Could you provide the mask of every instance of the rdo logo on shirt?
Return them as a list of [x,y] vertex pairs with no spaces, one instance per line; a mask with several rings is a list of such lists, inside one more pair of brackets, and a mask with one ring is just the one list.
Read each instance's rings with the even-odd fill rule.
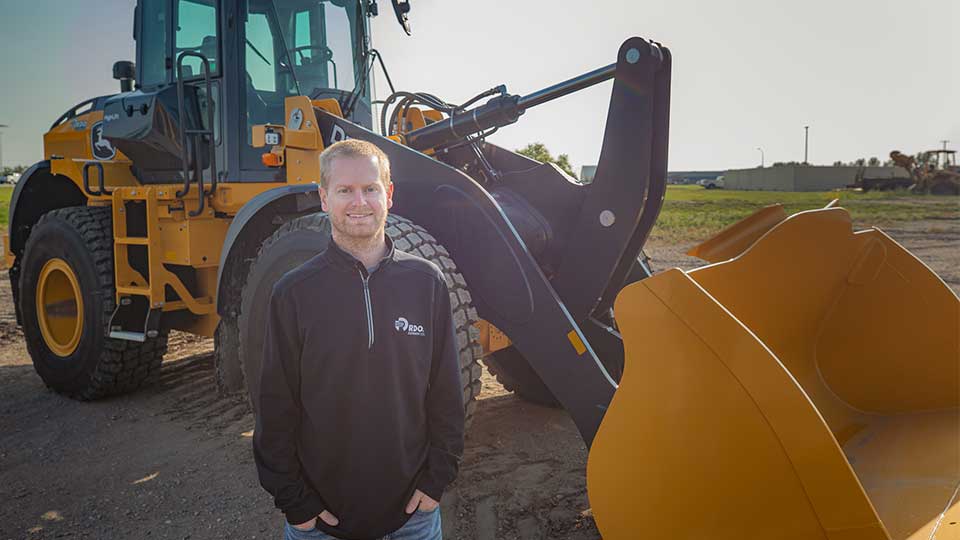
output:
[[395,322],[395,328],[398,332],[405,333],[408,335],[419,336],[425,336],[425,330],[423,326],[411,323],[404,317],[400,317]]

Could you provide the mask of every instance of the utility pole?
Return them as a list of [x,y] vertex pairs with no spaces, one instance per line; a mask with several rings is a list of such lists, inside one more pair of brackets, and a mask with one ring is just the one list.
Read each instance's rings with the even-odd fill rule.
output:
[[804,160],[804,164],[808,164],[808,142],[809,126],[805,126],[805,141]]
[[760,151],[761,155],[761,166],[759,167],[763,168],[764,166],[764,153],[762,149],[763,148],[757,147],[757,150]]

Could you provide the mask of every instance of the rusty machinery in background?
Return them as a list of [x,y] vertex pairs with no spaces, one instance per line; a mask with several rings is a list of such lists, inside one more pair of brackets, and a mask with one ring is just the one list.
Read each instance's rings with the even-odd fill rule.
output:
[[862,166],[858,169],[855,182],[851,187],[861,188],[865,191],[881,191],[899,189],[908,189],[916,193],[939,195],[960,195],[960,167],[956,163],[956,150],[938,149],[920,153],[917,157],[904,154],[896,150],[889,153],[893,163],[907,171],[908,177],[887,176],[881,177],[866,177],[866,167]]

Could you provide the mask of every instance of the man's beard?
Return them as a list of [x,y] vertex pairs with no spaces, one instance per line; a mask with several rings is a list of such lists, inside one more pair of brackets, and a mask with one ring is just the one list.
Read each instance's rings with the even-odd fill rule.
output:
[[363,246],[378,241],[382,236],[385,227],[386,213],[381,216],[374,213],[362,222],[358,223],[351,222],[352,220],[344,214],[343,216],[336,216],[330,213],[331,224],[338,241],[347,243],[358,246]]

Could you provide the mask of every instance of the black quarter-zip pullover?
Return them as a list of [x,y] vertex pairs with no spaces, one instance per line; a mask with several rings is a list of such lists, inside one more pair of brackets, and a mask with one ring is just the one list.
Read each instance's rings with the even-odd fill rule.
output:
[[417,488],[438,502],[445,488],[456,476],[463,450],[464,410],[455,332],[448,289],[440,270],[427,260],[395,250],[388,237],[388,253],[371,272],[331,240],[328,249],[283,276],[272,288],[264,347],[253,450],[262,486],[271,493],[290,524],[304,523],[327,509],[340,520],[335,528],[318,519],[316,527],[335,537],[354,540],[379,538],[401,527],[410,518],[404,508]]

